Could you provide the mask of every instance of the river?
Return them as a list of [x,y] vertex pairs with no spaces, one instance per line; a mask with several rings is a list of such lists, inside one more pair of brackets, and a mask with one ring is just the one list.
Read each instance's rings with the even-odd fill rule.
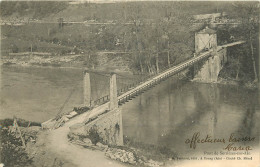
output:
[[[161,146],[165,146],[175,151],[180,155],[186,155],[195,153],[204,149],[209,145],[205,144],[197,144],[197,149],[191,149],[189,144],[185,144],[186,139],[191,139],[194,133],[200,132],[200,138],[204,138],[207,134],[214,138],[225,138],[233,133],[238,133],[245,136],[258,136],[258,126],[257,117],[259,117],[258,93],[238,86],[196,83],[171,78],[140,95],[122,106],[123,116],[123,126],[124,136],[137,142]],[[74,89],[75,89],[69,101],[65,106],[63,112],[71,111],[73,107],[81,106],[83,102],[83,69],[55,68],[23,67],[8,66],[9,67],[1,67],[1,119],[16,116],[28,120],[42,122],[48,120],[56,115],[66,99]],[[102,96],[108,94],[109,81],[107,76],[97,75],[91,74],[92,94],[94,99]],[[118,83],[119,87],[123,87],[131,81],[121,77],[122,81]],[[213,144],[212,149],[220,148],[219,144]]]
[[[234,86],[215,84],[207,84],[182,81],[171,78],[122,106],[123,116],[124,133],[125,137],[138,142],[160,146],[165,146],[175,152],[180,156],[203,154],[203,150],[216,151],[223,150],[228,144],[229,137],[233,133],[237,136],[242,137],[246,136],[257,137],[251,144],[254,146],[258,144],[258,136],[259,124],[257,120],[259,116],[258,94],[257,91],[248,90],[238,86]],[[190,148],[190,143],[184,144],[189,141],[187,139],[191,140],[193,135],[198,132],[200,133],[200,139],[205,139],[207,134],[212,139],[225,139],[225,144],[221,143],[207,144],[196,143],[196,149]]]
[[[60,112],[69,112],[75,107],[82,106],[83,102],[83,69],[67,68],[30,67],[11,66],[1,66],[1,100],[0,102],[1,106],[0,119],[9,118],[13,118],[13,116],[31,121],[42,122],[54,117]],[[91,91],[92,100],[95,100],[109,94],[109,74],[90,73],[91,83]],[[137,81],[142,76],[136,76],[133,80],[133,76],[125,77],[122,75],[118,75],[117,80],[118,90],[127,86],[127,85]],[[69,101],[65,103],[66,99],[70,96]],[[64,103],[65,104],[64,109],[60,111]]]

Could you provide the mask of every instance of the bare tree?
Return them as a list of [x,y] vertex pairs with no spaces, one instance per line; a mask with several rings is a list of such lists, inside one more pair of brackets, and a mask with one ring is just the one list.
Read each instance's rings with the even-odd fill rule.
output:
[[253,69],[254,75],[254,82],[258,82],[258,77],[256,68],[255,55],[256,57],[255,46],[254,42],[255,44],[256,42],[258,37],[259,23],[259,3],[257,2],[236,2],[238,3],[233,3],[233,5],[237,11],[238,14],[241,20],[244,31],[243,32],[245,33],[244,36],[246,39],[250,48],[250,54],[252,62]]

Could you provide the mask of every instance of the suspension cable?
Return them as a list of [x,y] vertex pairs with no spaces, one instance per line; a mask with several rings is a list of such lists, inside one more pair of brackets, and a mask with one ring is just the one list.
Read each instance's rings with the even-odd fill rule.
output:
[[64,102],[60,108],[58,114],[57,112],[57,116],[60,115],[63,110],[65,106],[68,102],[70,99],[72,95],[75,91],[78,85],[76,84],[72,90],[71,90],[70,94],[69,94]]

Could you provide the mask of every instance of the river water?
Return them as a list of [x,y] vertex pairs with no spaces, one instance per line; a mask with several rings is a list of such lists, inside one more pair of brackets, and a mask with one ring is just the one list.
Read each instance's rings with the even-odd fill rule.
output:
[[[43,122],[55,116],[60,112],[69,112],[75,107],[83,106],[83,69],[67,68],[57,68],[35,67],[7,66],[1,66],[1,107],[0,118],[12,118],[14,116],[28,120],[40,122]],[[95,100],[109,94],[109,74],[95,73],[90,73],[91,83],[91,91],[92,100]],[[120,74],[117,77],[117,81],[118,89],[124,88],[128,85],[138,80],[143,76],[124,76]],[[65,105],[63,110],[60,111],[64,103]],[[65,104],[65,102],[67,98],[70,99]]]
[[[182,81],[171,78],[159,85],[139,96],[122,106],[123,116],[124,134],[128,138],[137,142],[141,142],[158,146],[165,146],[178,154],[178,156],[184,156],[202,154],[203,156],[205,150],[212,151],[224,151],[224,149],[229,143],[228,141],[232,133],[237,137],[242,137],[249,136],[257,138],[251,142],[244,142],[245,147],[248,144],[254,147],[258,145],[258,137],[259,125],[258,121],[259,116],[258,95],[257,91],[248,90],[237,86],[233,86],[214,84],[207,84]],[[187,139],[191,140],[195,133],[200,133],[199,139],[205,139],[207,134],[212,139],[225,139],[225,143],[204,144],[196,143],[196,149],[191,148]]]
[[[235,133],[244,136],[253,136],[257,138],[252,144],[256,145],[258,138],[259,124],[256,122],[259,116],[258,93],[254,91],[235,86],[195,83],[170,78],[153,88],[137,97],[120,107],[123,112],[123,129],[125,137],[138,142],[160,146],[166,146],[181,155],[193,154],[207,148],[209,144],[197,144],[197,149],[191,149],[189,144],[185,144],[186,139],[191,139],[194,133],[199,132],[200,138],[204,138],[207,134],[214,138],[227,138],[230,134]],[[28,120],[42,122],[48,120],[56,115],[66,99],[71,93],[75,87],[75,89],[69,101],[65,106],[63,112],[71,111],[72,108],[82,105],[83,101],[83,78],[82,69],[54,68],[18,67],[9,67],[2,67],[1,74],[1,119],[15,116]],[[91,74],[92,94],[95,99],[108,93],[109,79],[105,76]],[[215,144],[209,146],[215,150],[223,147],[223,145]],[[118,84],[120,88],[131,81],[120,78],[125,81]]]

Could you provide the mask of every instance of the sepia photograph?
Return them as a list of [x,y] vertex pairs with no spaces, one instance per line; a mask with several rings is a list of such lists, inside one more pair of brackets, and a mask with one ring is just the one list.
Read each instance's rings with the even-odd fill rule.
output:
[[260,133],[259,62],[259,33],[260,1],[197,1],[175,0],[81,0],[77,1],[55,0],[50,1],[38,0],[0,0],[0,7],[0,131],[0,167],[260,167]]

